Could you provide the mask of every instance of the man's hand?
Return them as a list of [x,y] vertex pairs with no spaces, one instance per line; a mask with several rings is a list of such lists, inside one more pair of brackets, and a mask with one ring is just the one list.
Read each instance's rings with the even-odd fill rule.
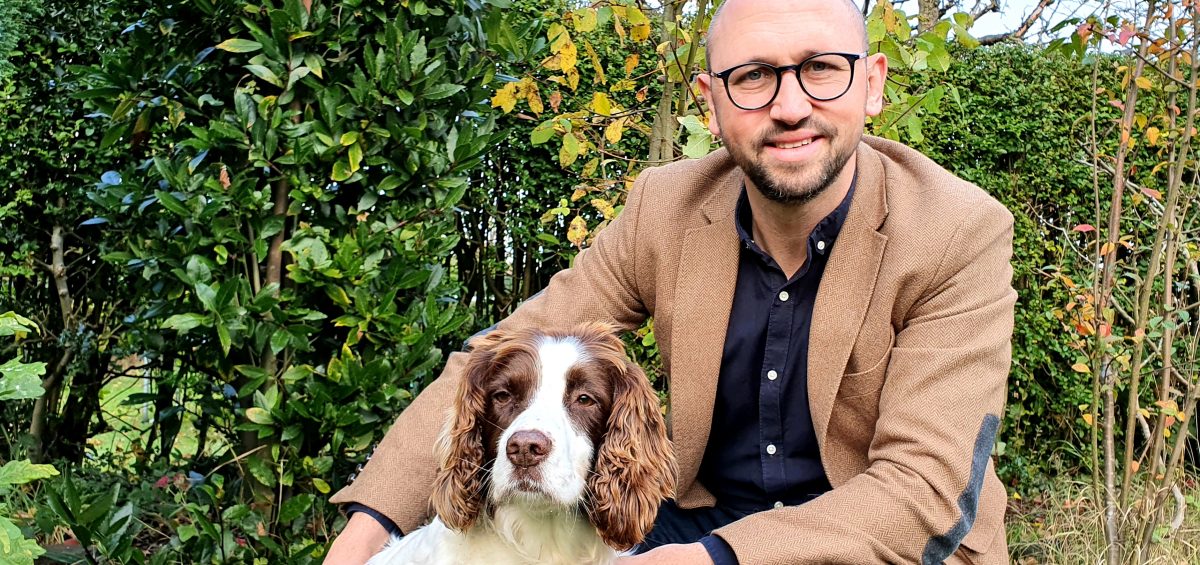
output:
[[699,543],[691,543],[689,544],[671,544],[658,547],[646,553],[640,555],[621,558],[617,561],[618,565],[647,565],[651,564],[674,565],[714,565],[705,547]]
[[324,561],[324,565],[362,565],[382,549],[390,537],[386,529],[373,518],[365,513],[359,512],[352,515],[343,531],[338,535]]

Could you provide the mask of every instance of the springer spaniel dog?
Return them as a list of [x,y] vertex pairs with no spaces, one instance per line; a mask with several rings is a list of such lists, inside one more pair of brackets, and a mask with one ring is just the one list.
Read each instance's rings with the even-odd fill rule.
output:
[[526,330],[509,333],[495,331],[475,340],[453,410],[437,446],[439,466],[430,503],[436,515],[431,523],[389,543],[368,565],[393,564],[452,565],[609,564],[622,552],[638,544],[652,527],[660,503],[674,493],[677,469],[656,395],[640,367],[629,361],[611,325],[589,324],[564,333]]

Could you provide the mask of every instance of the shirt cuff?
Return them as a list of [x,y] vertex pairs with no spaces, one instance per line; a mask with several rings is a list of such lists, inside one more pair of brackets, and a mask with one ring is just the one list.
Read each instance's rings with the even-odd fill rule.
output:
[[717,536],[710,534],[698,540],[704,547],[715,565],[737,565],[738,561],[737,557],[732,548],[725,540]]
[[376,520],[382,526],[393,536],[402,537],[404,534],[393,521],[384,515],[365,505],[360,503],[351,503],[345,506],[345,512],[348,517],[358,512],[366,514]]

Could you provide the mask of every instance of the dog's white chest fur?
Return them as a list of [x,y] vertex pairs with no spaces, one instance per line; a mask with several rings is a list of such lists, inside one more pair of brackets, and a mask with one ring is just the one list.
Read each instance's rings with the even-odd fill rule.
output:
[[463,534],[452,530],[439,519],[403,538],[394,540],[369,561],[367,565],[530,565],[571,564],[608,565],[614,562],[619,554],[604,543],[584,516],[558,513],[534,514],[510,507],[498,509],[494,519],[484,520]]

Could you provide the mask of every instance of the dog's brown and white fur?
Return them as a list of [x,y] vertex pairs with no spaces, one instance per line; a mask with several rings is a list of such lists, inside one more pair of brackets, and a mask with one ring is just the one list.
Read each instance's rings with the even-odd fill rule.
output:
[[652,526],[660,503],[673,494],[677,471],[656,397],[641,369],[627,360],[622,344],[608,325],[591,323],[566,333],[522,331],[506,334],[495,331],[475,341],[452,414],[438,446],[440,465],[430,503],[437,517],[429,524],[390,544],[369,564],[468,564],[507,565],[543,563],[606,564],[641,541]]

